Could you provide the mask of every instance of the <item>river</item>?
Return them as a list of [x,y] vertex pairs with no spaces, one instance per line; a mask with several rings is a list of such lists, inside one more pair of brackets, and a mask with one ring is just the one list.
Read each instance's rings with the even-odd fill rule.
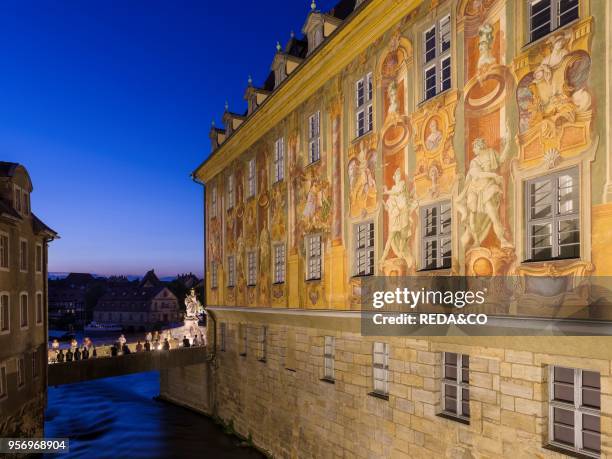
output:
[[134,458],[263,458],[257,451],[239,446],[239,440],[226,434],[209,418],[179,407],[153,399],[159,392],[159,373],[151,372],[49,388],[47,409],[45,415],[45,438],[70,438],[70,452],[59,456],[50,454],[48,458],[107,458],[111,459]]

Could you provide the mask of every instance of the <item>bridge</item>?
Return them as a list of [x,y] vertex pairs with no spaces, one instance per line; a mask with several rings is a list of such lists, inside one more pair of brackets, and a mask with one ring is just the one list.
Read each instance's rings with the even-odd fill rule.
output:
[[103,348],[97,348],[98,357],[84,360],[60,363],[53,363],[48,365],[48,386],[56,386],[136,373],[163,370],[179,367],[184,367],[206,363],[208,354],[205,346],[173,349],[168,351],[160,350],[134,353],[111,357],[109,349]]

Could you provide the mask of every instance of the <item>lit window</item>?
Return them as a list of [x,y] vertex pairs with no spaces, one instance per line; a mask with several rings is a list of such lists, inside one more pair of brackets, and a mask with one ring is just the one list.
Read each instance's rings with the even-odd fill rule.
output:
[[28,326],[28,297],[27,293],[22,293],[20,296],[20,324],[21,328],[27,328]]
[[21,238],[20,243],[20,269],[23,273],[28,271],[28,244],[27,240]]
[[306,261],[307,265],[306,280],[320,280],[322,276],[322,243],[320,235],[311,235],[306,237]]
[[226,350],[227,328],[227,324],[225,323],[221,323],[220,326],[220,341],[219,345],[220,347],[220,351],[224,351]]
[[360,137],[373,130],[373,84],[372,73],[369,74],[357,81],[355,85],[356,96],[355,107],[356,137]]
[[264,362],[266,361],[267,355],[267,327],[263,325],[260,329],[258,340],[258,360]]
[[43,269],[43,246],[37,243],[36,247],[36,251],[35,268],[37,273],[42,273]]
[[256,254],[255,250],[247,253],[247,286],[255,286],[256,284],[257,275]]
[[387,396],[389,392],[388,390],[389,378],[388,360],[389,358],[389,346],[387,343],[375,342],[373,346],[373,392],[380,395]]
[[308,137],[309,147],[309,163],[314,163],[320,159],[320,112],[316,112],[316,113],[310,116],[308,125],[309,125]]
[[285,244],[276,244],[274,247],[274,283],[276,284],[285,282]]
[[17,360],[17,368],[18,372],[17,377],[17,381],[18,387],[23,387],[25,384],[25,362],[23,357],[19,357]]
[[335,379],[334,365],[335,353],[335,338],[331,336],[325,336],[324,340],[324,379],[332,381]]
[[555,30],[578,19],[579,15],[579,0],[529,0],[529,24],[530,40],[534,41],[545,36]]
[[234,287],[235,285],[235,279],[236,271],[235,262],[235,258],[232,254],[232,256],[228,256],[228,287]]
[[469,395],[469,356],[460,354],[445,352],[443,356],[442,405],[442,412],[447,415],[461,419],[468,420],[470,416]]
[[211,288],[215,289],[218,288],[218,266],[216,262],[212,262],[211,267]]
[[580,257],[579,190],[578,168],[574,168],[530,180],[526,184],[527,257],[531,261],[576,258]]
[[452,81],[451,78],[451,17],[448,15],[438,21],[423,33],[423,95],[425,101],[446,90],[450,89]]
[[600,421],[601,411],[601,382],[599,373],[585,370],[551,366],[549,370],[549,436],[551,444],[569,451],[580,453],[590,456],[599,457],[601,450],[601,426]]
[[374,274],[374,222],[368,222],[355,225],[355,276],[368,276]]
[[0,334],[5,334],[10,332],[10,297],[8,293],[2,293],[0,296]]
[[281,136],[281,138],[277,139],[275,143],[274,164],[274,172],[275,182],[278,182],[284,179],[284,140]]
[[41,292],[37,292],[36,295],[36,324],[38,325],[42,325],[43,321],[43,295]]
[[252,197],[256,195],[256,166],[255,159],[251,159],[248,163],[248,197]]
[[422,261],[422,269],[428,269],[451,268],[451,207],[449,202],[444,202],[425,207],[421,211],[422,233],[421,243]]
[[9,270],[9,235],[5,233],[0,233],[0,269]]
[[227,207],[228,209],[232,209],[235,205],[235,191],[234,176],[235,175],[231,174],[228,176],[227,189],[227,201],[228,199]]

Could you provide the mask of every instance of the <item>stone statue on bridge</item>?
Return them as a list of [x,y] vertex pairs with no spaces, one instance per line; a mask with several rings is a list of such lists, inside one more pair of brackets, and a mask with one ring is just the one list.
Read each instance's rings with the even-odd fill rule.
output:
[[190,294],[186,297],[185,301],[186,309],[186,315],[185,320],[197,320],[199,314],[203,312],[204,308],[198,300],[195,293],[195,289],[191,289]]

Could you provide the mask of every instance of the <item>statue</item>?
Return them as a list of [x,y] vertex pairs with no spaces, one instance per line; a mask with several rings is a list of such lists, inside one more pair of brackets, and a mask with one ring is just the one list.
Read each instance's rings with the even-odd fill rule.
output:
[[395,81],[393,81],[389,84],[388,91],[389,104],[388,111],[388,116],[397,115],[399,110],[397,98],[397,85]]
[[499,240],[502,248],[512,247],[512,243],[507,240],[504,235],[504,229],[500,219],[499,207],[503,193],[503,178],[498,172],[500,165],[505,162],[509,154],[508,129],[506,129],[506,137],[502,140],[503,150],[500,155],[492,148],[488,147],[484,139],[478,137],[473,143],[473,149],[474,157],[470,163],[464,187],[457,199],[457,207],[462,221],[467,225],[461,241],[465,248],[472,241],[474,247],[480,247],[482,242],[486,237],[491,227]]
[[479,41],[478,46],[480,55],[478,60],[477,67],[479,71],[495,63],[495,59],[491,52],[492,47],[494,39],[493,28],[490,24],[484,24],[478,29]]
[[425,145],[428,150],[435,150],[439,146],[442,139],[442,132],[438,128],[438,122],[434,117],[429,123],[428,127],[429,133],[425,141]]
[[204,309],[203,307],[196,297],[195,290],[192,288],[189,295],[185,298],[186,314],[186,320],[198,320],[198,314],[202,313]]
[[351,216],[356,217],[361,216],[362,212],[372,211],[376,206],[376,197],[377,193],[374,173],[376,160],[374,154],[367,156],[365,148],[362,145],[357,157],[351,160],[348,167],[350,190]]
[[387,200],[383,204],[388,213],[389,229],[389,235],[380,261],[381,265],[387,258],[391,249],[392,249],[396,256],[401,259],[406,263],[406,267],[409,268],[415,263],[409,247],[409,240],[411,236],[412,219],[411,216],[414,210],[417,206],[416,202],[410,199],[407,187],[405,180],[402,179],[400,170],[398,167],[393,176],[394,184],[390,190],[385,186],[383,190],[383,196],[388,196]]

